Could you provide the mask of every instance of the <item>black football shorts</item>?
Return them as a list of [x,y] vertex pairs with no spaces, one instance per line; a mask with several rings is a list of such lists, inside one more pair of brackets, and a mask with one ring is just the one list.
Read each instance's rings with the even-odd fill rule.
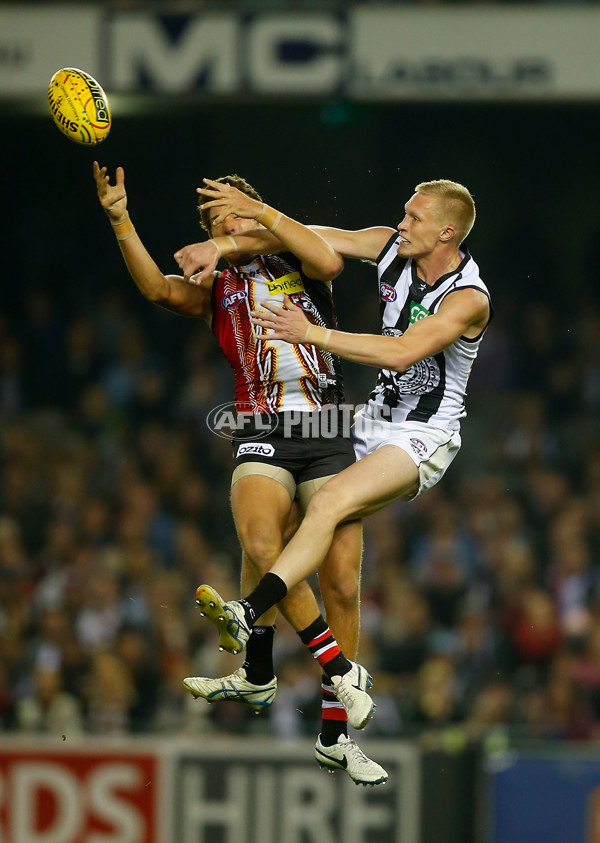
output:
[[234,434],[233,443],[234,469],[246,462],[260,462],[287,470],[293,477],[297,485],[316,479],[337,474],[356,461],[347,416],[340,411],[297,412],[291,411],[276,414],[251,416],[244,422],[243,430],[237,429]]

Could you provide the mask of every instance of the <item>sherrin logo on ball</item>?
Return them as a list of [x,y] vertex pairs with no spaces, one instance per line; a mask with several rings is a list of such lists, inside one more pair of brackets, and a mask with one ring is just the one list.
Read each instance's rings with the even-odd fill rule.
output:
[[50,81],[48,92],[49,106],[54,122],[65,135],[78,144],[94,146],[106,139],[111,127],[111,114],[108,99],[103,89],[91,75],[77,68],[63,68],[55,73]]

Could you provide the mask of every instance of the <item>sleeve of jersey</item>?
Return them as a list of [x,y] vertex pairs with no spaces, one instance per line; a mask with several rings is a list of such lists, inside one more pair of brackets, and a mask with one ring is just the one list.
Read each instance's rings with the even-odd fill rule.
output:
[[302,263],[301,259],[291,252],[283,252],[279,254],[281,258],[288,263],[296,270],[300,272],[302,271]]

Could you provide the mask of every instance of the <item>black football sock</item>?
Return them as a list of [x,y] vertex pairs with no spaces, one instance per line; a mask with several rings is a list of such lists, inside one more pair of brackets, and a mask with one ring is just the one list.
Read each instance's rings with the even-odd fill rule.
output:
[[247,622],[249,626],[253,625],[256,619],[261,617],[266,611],[274,606],[287,595],[287,587],[284,581],[280,577],[268,571],[262,578],[254,590],[244,598],[239,601],[244,610]]
[[323,673],[321,686],[322,696],[322,718],[320,739],[323,746],[329,746],[338,742],[340,735],[348,736],[347,715],[342,705],[337,699],[335,695],[329,678]]
[[352,664],[342,653],[324,618],[320,614],[317,619],[304,630],[298,632],[300,639],[310,651],[315,659],[317,659],[324,673],[329,677],[346,674],[351,670]]
[[276,626],[254,626],[246,646],[246,658],[242,666],[245,670],[247,680],[256,685],[265,685],[274,677],[273,656],[273,640]]

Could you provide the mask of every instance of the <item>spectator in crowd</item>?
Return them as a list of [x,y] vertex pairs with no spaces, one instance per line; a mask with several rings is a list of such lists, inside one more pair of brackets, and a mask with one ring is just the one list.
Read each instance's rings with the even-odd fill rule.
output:
[[39,666],[32,675],[33,686],[30,692],[26,694],[18,701],[16,711],[16,727],[24,732],[44,733],[55,736],[63,735],[63,739],[80,737],[84,731],[80,700],[63,690],[60,669]]

